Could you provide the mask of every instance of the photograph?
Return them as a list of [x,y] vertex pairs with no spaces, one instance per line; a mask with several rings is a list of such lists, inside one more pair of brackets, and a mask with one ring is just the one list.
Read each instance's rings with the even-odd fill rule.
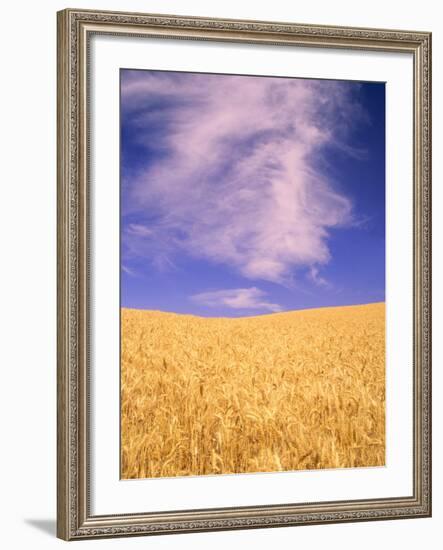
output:
[[385,287],[386,163],[385,82],[315,79],[267,75],[228,74],[120,68],[120,475],[122,480],[306,470],[382,467],[386,464],[385,414],[386,344],[385,309],[389,302]]

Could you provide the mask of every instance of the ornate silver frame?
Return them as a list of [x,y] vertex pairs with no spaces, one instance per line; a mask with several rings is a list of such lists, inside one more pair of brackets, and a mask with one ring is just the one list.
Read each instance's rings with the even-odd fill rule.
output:
[[[431,33],[323,26],[240,20],[232,20],[68,9],[58,13],[58,339],[58,474],[57,535],[64,540],[106,537],[193,532],[358,521],[427,517],[431,515]],[[273,44],[342,48],[412,53],[414,61],[414,228],[413,245],[414,257],[414,291],[412,296],[414,307],[414,428],[413,495],[409,497],[381,499],[198,510],[103,516],[91,516],[89,503],[88,458],[88,262],[88,44],[93,33]]]

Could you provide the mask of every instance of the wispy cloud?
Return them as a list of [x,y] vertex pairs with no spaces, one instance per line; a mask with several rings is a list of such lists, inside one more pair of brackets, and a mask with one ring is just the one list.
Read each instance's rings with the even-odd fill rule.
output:
[[145,225],[132,223],[127,226],[127,233],[139,237],[147,237],[152,235],[154,231]]
[[323,287],[329,287],[330,285],[326,279],[319,274],[319,269],[315,266],[311,266],[310,271],[309,269],[308,275],[309,279],[313,282],[318,286]]
[[122,271],[126,274],[130,276],[136,276],[136,274],[134,270],[124,265],[121,266],[121,271]]
[[220,290],[202,293],[191,296],[192,300],[199,304],[210,307],[227,307],[232,309],[249,310],[261,310],[274,312],[278,312],[282,310],[281,306],[266,300],[267,293],[255,287],[250,288],[244,288],[225,290]]
[[361,115],[358,104],[353,100],[353,88],[341,82],[269,78],[132,71],[125,71],[122,82],[122,109],[124,121],[130,128],[138,147],[146,151],[146,157],[137,174],[125,179],[123,212],[129,218],[138,222],[126,225],[123,238],[125,254],[142,256],[159,265],[172,263],[177,252],[229,266],[248,279],[287,283],[298,268],[311,269],[312,279],[321,283],[319,268],[330,260],[328,242],[331,229],[352,223],[352,202],[335,188],[334,182],[321,170],[321,152],[326,145],[352,151],[345,138],[353,119]]

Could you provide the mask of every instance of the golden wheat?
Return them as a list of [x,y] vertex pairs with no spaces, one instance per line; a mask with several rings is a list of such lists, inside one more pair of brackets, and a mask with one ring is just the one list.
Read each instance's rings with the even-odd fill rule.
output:
[[122,407],[121,411],[122,457],[122,478],[134,478],[278,471],[383,465],[385,461],[385,303],[299,311],[235,319],[205,318],[161,312],[122,309]]

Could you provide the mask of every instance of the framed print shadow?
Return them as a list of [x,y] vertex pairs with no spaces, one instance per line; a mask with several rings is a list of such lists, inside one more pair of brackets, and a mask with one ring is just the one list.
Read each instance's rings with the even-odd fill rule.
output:
[[64,540],[422,517],[431,516],[431,33],[67,9],[58,13],[58,534]]

